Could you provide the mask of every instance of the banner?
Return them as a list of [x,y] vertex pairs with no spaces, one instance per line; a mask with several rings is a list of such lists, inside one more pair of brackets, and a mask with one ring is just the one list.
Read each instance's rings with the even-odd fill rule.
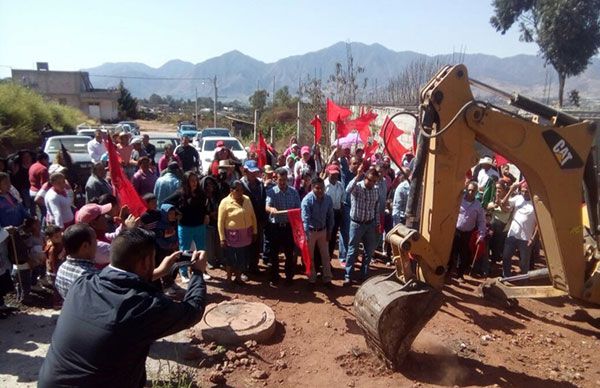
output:
[[108,164],[113,188],[113,193],[119,200],[121,206],[127,205],[131,214],[139,218],[147,210],[144,202],[134,188],[130,180],[126,176],[120,164],[119,157],[115,146],[110,136],[107,136],[105,143],[109,158]]
[[332,122],[337,122],[339,119],[343,121],[347,119],[352,113],[350,109],[336,105],[331,99],[327,99],[326,106],[326,110],[327,114],[326,115],[327,121]]
[[291,209],[287,211],[288,217],[292,231],[295,243],[301,251],[302,259],[306,269],[306,275],[309,276],[310,274],[312,264],[311,257],[308,246],[308,242],[305,235],[304,228],[301,217],[301,209]]
[[314,128],[315,129],[314,140],[314,144],[318,144],[322,136],[322,123],[320,118],[317,114],[310,123]]
[[371,135],[370,124],[373,120],[377,118],[377,114],[371,111],[367,112],[363,112],[357,119],[347,121],[345,124],[349,131],[356,129],[360,135],[363,144],[367,144],[368,139]]

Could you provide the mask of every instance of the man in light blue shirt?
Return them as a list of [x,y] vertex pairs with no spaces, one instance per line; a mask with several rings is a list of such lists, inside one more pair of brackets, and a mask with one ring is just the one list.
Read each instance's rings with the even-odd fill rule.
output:
[[311,270],[309,278],[309,282],[313,285],[316,281],[316,267],[314,257],[315,245],[319,250],[321,261],[323,277],[323,281],[326,287],[330,287],[332,278],[329,251],[329,242],[333,229],[333,204],[331,199],[325,192],[324,182],[321,178],[317,177],[312,180],[312,191],[304,197],[301,206],[302,221],[305,233],[307,237],[309,250],[311,258]]
[[181,184],[180,180],[176,174],[179,169],[179,166],[177,162],[174,161],[169,164],[166,172],[160,177],[157,180],[154,187],[154,195],[156,196],[158,205],[160,207],[166,199],[176,192],[179,188]]

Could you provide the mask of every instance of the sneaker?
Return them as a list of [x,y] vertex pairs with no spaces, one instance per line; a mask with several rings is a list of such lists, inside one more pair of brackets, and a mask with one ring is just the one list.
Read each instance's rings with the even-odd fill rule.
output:
[[207,273],[203,273],[203,279],[206,281],[210,280],[213,278]]
[[242,273],[240,276],[240,280],[243,282],[247,282],[249,279],[247,275]]
[[343,282],[343,286],[346,287],[350,286],[351,284],[351,280],[347,278],[345,278]]

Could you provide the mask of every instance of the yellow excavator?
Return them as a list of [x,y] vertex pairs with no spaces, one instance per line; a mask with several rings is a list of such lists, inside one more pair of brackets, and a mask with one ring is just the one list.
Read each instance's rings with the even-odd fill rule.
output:
[[[526,297],[540,298],[566,295],[587,302],[600,303],[599,203],[598,194],[598,168],[592,150],[596,128],[593,122],[584,121],[517,94],[510,94],[470,78],[465,65],[445,66],[421,89],[418,122],[420,134],[407,208],[407,223],[395,226],[386,236],[386,241],[391,244],[395,273],[375,276],[364,283],[357,292],[354,303],[356,317],[369,346],[393,368],[401,366],[415,338],[443,303],[442,288],[447,277],[448,265],[467,170],[471,168],[476,159],[475,146],[477,142],[502,155],[515,164],[526,177],[532,197],[547,262],[547,269],[533,272],[548,279],[548,285],[514,285],[511,278],[492,280],[483,286],[484,294],[504,297],[506,301]],[[475,99],[470,86],[507,97],[520,114]],[[582,224],[582,203],[587,206],[588,227]]]

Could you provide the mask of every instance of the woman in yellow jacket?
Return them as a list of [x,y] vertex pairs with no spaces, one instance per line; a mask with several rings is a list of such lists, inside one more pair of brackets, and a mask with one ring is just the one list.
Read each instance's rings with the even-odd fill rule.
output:
[[230,194],[221,201],[218,210],[218,231],[220,239],[220,243],[224,250],[225,264],[228,282],[232,281],[232,272],[235,276],[235,283],[239,284],[243,284],[241,277],[242,272],[246,271],[249,261],[250,245],[256,239],[257,233],[257,223],[253,207],[251,201],[247,196],[243,194],[243,187],[241,181],[237,180],[230,185]]

